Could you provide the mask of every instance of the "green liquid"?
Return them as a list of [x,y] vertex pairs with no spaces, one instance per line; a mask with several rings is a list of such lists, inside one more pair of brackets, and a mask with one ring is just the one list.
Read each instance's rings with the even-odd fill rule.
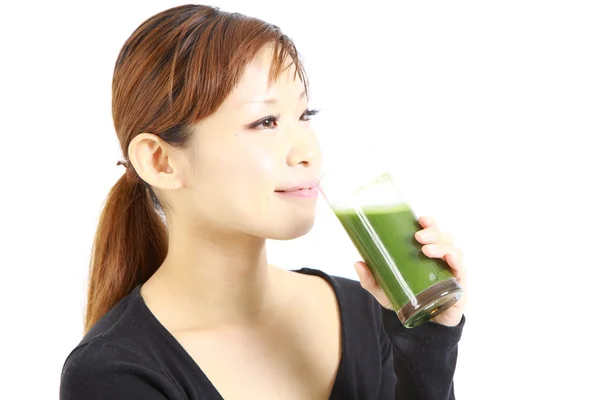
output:
[[366,206],[355,209],[334,209],[334,213],[340,221],[375,278],[385,292],[396,312],[409,302],[411,291],[415,296],[436,283],[454,277],[444,260],[430,258],[421,252],[422,245],[414,237],[415,233],[422,228],[407,204],[382,206]]

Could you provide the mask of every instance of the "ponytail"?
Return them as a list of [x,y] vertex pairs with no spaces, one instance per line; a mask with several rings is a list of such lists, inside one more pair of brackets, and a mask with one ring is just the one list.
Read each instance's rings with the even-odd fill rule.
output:
[[167,236],[166,227],[156,210],[151,190],[132,169],[128,168],[126,172],[117,182],[110,191],[101,214],[94,241],[90,264],[88,294],[84,329],[85,333],[110,309],[137,286],[150,278],[164,260],[167,252]]

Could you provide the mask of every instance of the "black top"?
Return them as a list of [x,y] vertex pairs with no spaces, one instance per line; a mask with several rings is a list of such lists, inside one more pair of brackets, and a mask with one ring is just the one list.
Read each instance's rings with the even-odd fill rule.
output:
[[[435,400],[454,399],[453,378],[457,357],[457,347],[465,321],[464,317],[456,328],[429,322],[417,328],[405,329],[394,312],[381,307],[377,301],[354,280],[328,275],[321,271],[305,268],[294,272],[322,277],[332,286],[336,294],[341,315],[342,343],[342,356],[330,399],[357,400],[386,399]],[[217,390],[187,352],[154,316],[145,304],[138,286],[97,322],[68,357],[63,368],[60,387],[60,400],[97,400],[101,399],[130,400],[202,399],[207,400],[222,399]]]

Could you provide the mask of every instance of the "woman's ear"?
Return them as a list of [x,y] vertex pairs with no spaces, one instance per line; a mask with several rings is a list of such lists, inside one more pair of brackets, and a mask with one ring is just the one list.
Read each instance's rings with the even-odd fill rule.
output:
[[186,166],[183,155],[183,151],[172,147],[157,135],[150,133],[140,133],[130,143],[128,149],[128,157],[137,174],[146,182],[153,187],[166,190],[182,188],[184,183],[185,171]]

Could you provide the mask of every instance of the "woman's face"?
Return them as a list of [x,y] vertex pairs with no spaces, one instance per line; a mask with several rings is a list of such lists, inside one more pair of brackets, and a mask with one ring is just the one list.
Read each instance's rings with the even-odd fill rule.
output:
[[[281,240],[296,238],[308,232],[313,225],[317,191],[316,187],[321,163],[321,153],[317,139],[311,127],[308,105],[303,83],[294,74],[294,66],[281,73],[272,86],[267,85],[272,55],[271,48],[267,47],[260,53],[255,61],[247,67],[239,83],[221,106],[214,114],[197,124],[191,145],[189,161],[190,171],[184,190],[186,214],[192,216],[193,229],[203,230],[208,227],[224,233],[241,232],[259,237]],[[288,191],[297,186],[314,188],[310,190]]]

